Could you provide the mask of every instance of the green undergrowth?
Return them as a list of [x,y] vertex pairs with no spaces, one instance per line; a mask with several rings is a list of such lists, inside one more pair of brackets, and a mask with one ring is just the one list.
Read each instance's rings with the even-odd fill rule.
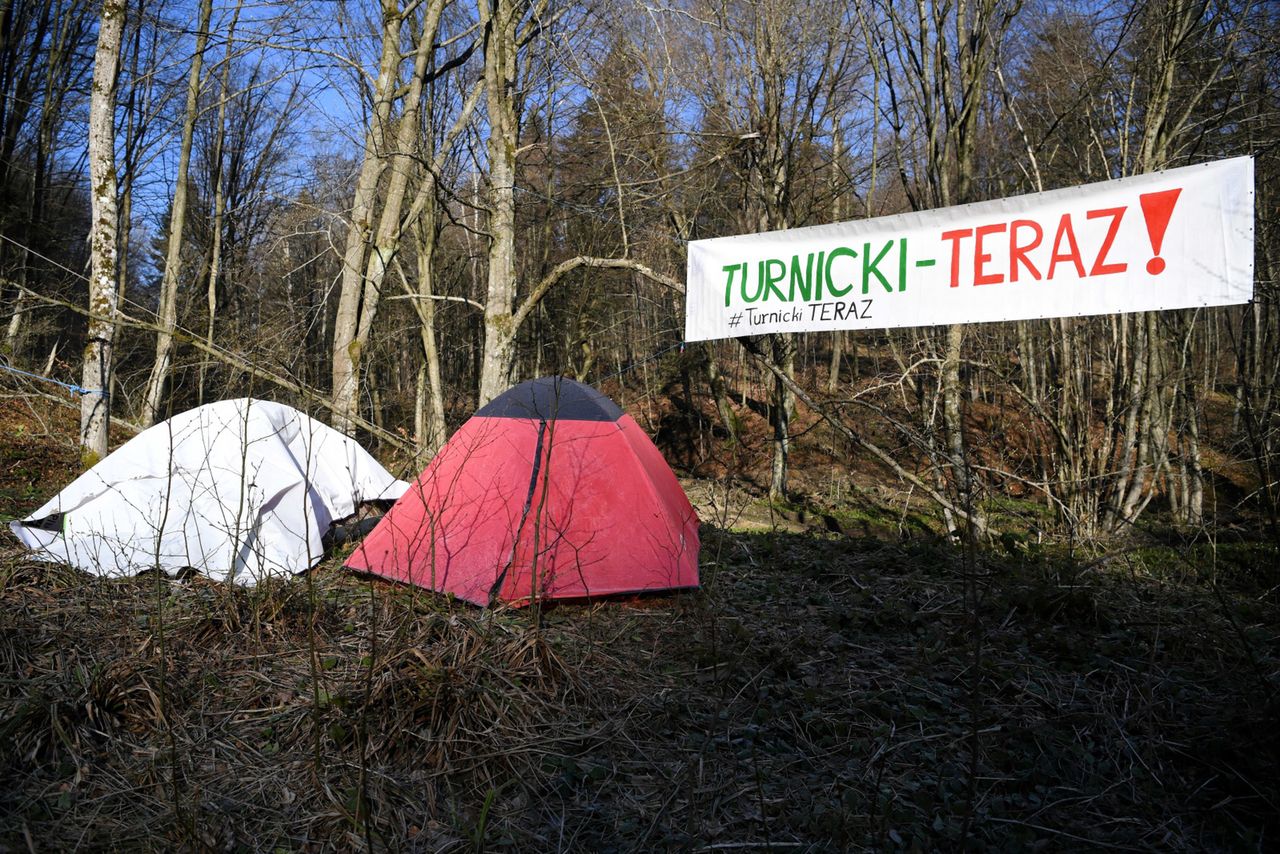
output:
[[1034,538],[1035,534],[1052,528],[1054,524],[1052,508],[1042,502],[1007,496],[996,496],[988,498],[981,503],[981,509],[991,529],[999,534]]
[[[850,500],[832,501],[816,496],[799,495],[759,501],[764,513],[771,513],[784,522],[793,522],[815,530],[823,529],[852,536],[909,537],[936,537],[942,530],[935,507],[906,499],[893,503],[862,492]],[[989,539],[997,543],[1039,543],[1054,526],[1053,511],[1042,502],[1006,496],[993,496],[980,501],[979,509],[990,531]]]
[[[795,526],[817,532],[823,531],[851,536],[878,536],[892,538],[919,535],[932,537],[939,531],[937,522],[914,506],[893,507],[873,500],[830,502],[807,496],[793,496],[785,498],[760,499],[755,516],[770,521],[773,527]],[[735,530],[759,530],[759,526],[743,528],[732,523],[727,526]]]

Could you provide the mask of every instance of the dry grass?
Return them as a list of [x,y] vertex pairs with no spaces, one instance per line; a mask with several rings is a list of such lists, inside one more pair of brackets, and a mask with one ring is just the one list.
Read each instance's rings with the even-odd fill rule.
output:
[[[485,612],[324,568],[308,579],[247,590],[150,578],[99,582],[7,552],[0,576],[0,843],[13,849],[460,850],[499,847],[527,850],[815,850],[981,848],[1264,849],[1280,830],[1276,688],[1280,646],[1275,592],[1210,587],[1194,574],[1113,561],[1096,568],[1036,554],[986,555],[970,567],[946,545],[788,534],[727,533],[709,529],[704,592],[673,598],[553,608],[536,628],[526,612]],[[976,574],[980,647],[975,658],[973,610],[964,595],[966,573]]]
[[339,847],[357,844],[398,848],[408,839],[437,833],[432,851],[455,837],[467,816],[451,813],[461,792],[484,791],[537,767],[532,747],[543,741],[552,715],[561,719],[575,683],[542,636],[523,625],[519,615],[486,614],[469,609],[450,610],[409,592],[322,572],[316,579],[249,590],[147,578],[118,581],[87,580],[65,569],[29,563],[10,553],[3,573],[0,704],[4,785],[0,809],[9,844],[20,846],[29,835],[42,848],[301,848],[311,841]]
[[[743,511],[744,496],[733,490],[707,515],[758,529],[784,522],[790,531],[704,529],[703,590],[687,595],[551,608],[536,627],[527,611],[488,612],[340,572],[340,554],[309,577],[250,590],[152,577],[107,581],[28,560],[6,533],[0,547],[0,851],[98,850],[341,851],[520,851],[1268,850],[1280,832],[1280,552],[1239,530],[1232,544],[1136,538],[1110,554],[1071,555],[1018,540],[968,557],[892,511],[866,507],[835,525],[844,535],[804,529],[822,515]],[[0,419],[23,427],[0,443],[0,513],[16,514],[48,496],[75,466],[75,449],[21,409]]]

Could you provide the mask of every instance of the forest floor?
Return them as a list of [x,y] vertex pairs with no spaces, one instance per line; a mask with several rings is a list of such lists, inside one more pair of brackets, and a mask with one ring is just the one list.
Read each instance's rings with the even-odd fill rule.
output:
[[[1280,553],[1246,525],[1218,539],[1185,536],[1156,522],[1122,541],[1087,548],[1049,541],[1028,527],[977,549],[958,548],[874,484],[816,477],[805,500],[771,507],[727,471],[686,484],[702,512],[702,589],[691,593],[530,610],[488,611],[345,573],[338,553],[305,577],[249,589],[156,577],[104,580],[29,560],[6,531],[0,544],[0,850],[439,851],[489,850],[590,851],[1267,850],[1280,841]],[[79,459],[56,409],[0,400],[0,519],[26,514],[75,476]]]

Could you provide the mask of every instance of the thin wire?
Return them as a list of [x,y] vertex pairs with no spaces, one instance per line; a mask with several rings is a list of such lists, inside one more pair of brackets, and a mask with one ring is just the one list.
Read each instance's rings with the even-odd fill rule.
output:
[[666,353],[677,348],[683,351],[685,344],[684,340],[668,346],[613,373],[600,378],[597,384],[602,384],[607,381],[618,377],[652,361],[657,359]]
[[[58,261],[47,256],[7,235],[0,233],[0,239],[13,245],[40,259],[49,263],[86,283],[91,283],[89,276],[84,273],[73,269]],[[126,306],[130,306],[153,316],[157,316],[156,310],[137,302],[126,295],[120,299]],[[174,330],[188,334],[195,335],[181,327],[175,325]]]
[[[606,224],[621,226],[620,222],[615,215],[602,213],[599,209],[577,203],[565,201],[548,195],[539,190],[513,184],[514,189],[535,197],[540,201],[563,208],[576,214],[593,217]],[[654,226],[644,225],[628,226],[628,231],[638,231],[683,246],[687,245],[692,241],[658,229]]]
[[[48,262],[87,283],[91,281],[88,276],[42,254],[37,251],[6,235],[0,233],[0,239],[28,252],[38,258]],[[149,316],[159,318],[155,310],[126,296],[120,300],[124,305],[138,310]],[[234,352],[229,349],[216,344],[209,344],[204,344],[213,355],[220,355],[235,356]],[[179,325],[175,324],[172,329],[172,333],[181,333],[193,338],[201,338],[198,334]],[[27,288],[20,288],[38,299],[39,295]]]
[[90,281],[87,275],[82,272],[73,269],[60,262],[55,260],[20,242],[0,232],[0,240],[3,240],[24,251],[59,268],[72,275],[86,282]]

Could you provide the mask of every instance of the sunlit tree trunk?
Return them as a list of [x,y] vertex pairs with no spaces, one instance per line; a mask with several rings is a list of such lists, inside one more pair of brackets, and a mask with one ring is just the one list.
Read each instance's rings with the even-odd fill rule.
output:
[[480,367],[478,403],[483,405],[504,391],[510,383],[514,356],[515,331],[513,318],[516,290],[515,246],[515,179],[518,141],[518,127],[516,107],[517,36],[521,15],[518,0],[479,0],[478,8],[484,31],[484,83],[489,133],[486,151],[488,158],[488,265],[484,320],[484,343]]
[[124,0],[104,0],[95,55],[88,130],[91,215],[90,242],[89,319],[82,377],[80,441],[87,459],[104,457],[108,450],[109,397],[112,362],[111,343],[117,306],[117,214],[114,116],[117,74],[121,47],[125,8]]
[[[914,206],[945,206],[978,201],[976,157],[980,114],[996,50],[1008,30],[1019,3],[1002,4],[997,0],[921,0],[911,9],[891,3],[887,4],[894,47],[898,54],[898,73],[908,85],[900,95],[894,79],[895,68],[886,69],[895,118],[905,95],[914,99],[923,141],[923,186],[913,189],[918,180],[909,176],[903,144],[895,142],[895,153],[906,191]],[[968,526],[969,533],[981,526],[980,515],[973,508],[973,473],[969,463],[965,437],[962,364],[965,330],[963,324],[947,327],[940,369],[940,392],[942,397],[943,449],[957,502],[976,523]]]
[[419,332],[423,356],[423,361],[417,380],[415,408],[415,441],[421,465],[425,465],[444,443],[446,429],[444,413],[443,381],[436,334],[436,312],[434,286],[434,258],[436,243],[437,213],[434,197],[427,204],[418,223],[417,269]]
[[[238,2],[227,30],[226,48],[220,71],[218,112],[216,120],[212,176],[214,195],[210,229],[211,241],[206,289],[206,319],[205,342],[208,347],[213,348],[218,311],[218,292],[223,263],[223,236],[227,203],[224,176],[225,161],[224,153],[227,131],[226,121],[227,106],[230,99],[230,79],[235,32],[244,2]],[[197,396],[202,405],[206,394],[207,360],[202,360],[199,372]]]
[[[423,12],[423,23],[417,35],[414,64],[405,92],[398,91],[399,39],[404,17],[396,0],[384,2],[384,51],[379,75],[373,122],[366,140],[365,165],[361,173],[345,255],[339,311],[335,319],[333,397],[335,408],[335,425],[347,430],[358,410],[360,362],[378,310],[388,266],[398,250],[404,227],[401,216],[414,161],[424,85],[437,27],[446,0],[432,0]],[[392,105],[403,94],[403,109],[391,150],[386,148]],[[374,205],[380,177],[389,169],[390,176],[377,218],[376,231],[369,240],[374,220]]]
[[[832,222],[840,222],[843,218],[843,200],[841,171],[842,143],[841,129],[837,125],[833,140],[833,154],[831,168],[832,174],[830,180],[832,192],[832,207],[831,214]],[[835,394],[839,384],[843,348],[846,336],[842,330],[836,330],[830,334],[830,356],[827,389],[828,394]],[[870,205],[870,192],[866,202]],[[874,148],[871,156],[874,161]]]
[[[1166,169],[1177,160],[1180,145],[1192,135],[1193,115],[1222,74],[1231,51],[1228,46],[1241,35],[1244,16],[1231,20],[1231,7],[1213,8],[1195,0],[1173,0],[1144,10],[1144,22],[1148,30],[1146,49],[1136,60],[1135,79],[1144,79],[1147,86],[1130,90],[1131,102],[1141,94],[1141,104],[1131,103],[1127,112],[1141,116],[1140,141],[1130,167],[1135,174]],[[1175,361],[1167,343],[1159,333],[1160,319],[1155,312],[1145,312],[1136,326],[1133,378],[1134,392],[1123,430],[1121,466],[1109,506],[1114,514],[1108,526],[1117,531],[1136,520],[1158,489],[1161,471],[1169,464],[1168,438],[1178,406],[1175,391],[1184,385],[1184,400],[1196,401],[1203,396],[1191,387],[1196,378],[1182,374],[1170,378],[1167,366]],[[1184,412],[1187,418],[1198,423],[1187,425],[1192,460],[1187,476],[1198,482],[1202,477],[1198,460],[1199,407],[1191,403]],[[1199,518],[1204,510],[1194,504],[1202,501],[1203,487],[1192,484],[1184,512]],[[1182,76],[1194,63],[1198,68],[1197,78],[1188,85]],[[1212,52],[1207,60],[1203,51],[1211,46]]]
[[182,270],[182,253],[189,186],[189,165],[195,125],[199,109],[199,98],[204,53],[208,40],[213,0],[201,0],[196,36],[196,45],[189,69],[174,196],[169,219],[164,273],[161,281],[158,320],[162,330],[157,336],[155,360],[145,393],[140,421],[144,427],[155,423],[160,411],[164,389],[170,373],[173,347],[173,332],[176,326],[178,285]]
[[365,253],[371,240],[378,184],[389,162],[385,157],[387,132],[399,82],[400,41],[403,16],[397,0],[382,0],[382,43],[378,74],[375,82],[373,106],[365,136],[362,165],[355,187],[343,259],[341,292],[334,322],[334,335],[332,351],[332,394],[336,411],[333,416],[333,427],[349,433],[354,425],[347,413],[354,413],[358,405],[358,370],[361,354],[357,333],[364,287]]

